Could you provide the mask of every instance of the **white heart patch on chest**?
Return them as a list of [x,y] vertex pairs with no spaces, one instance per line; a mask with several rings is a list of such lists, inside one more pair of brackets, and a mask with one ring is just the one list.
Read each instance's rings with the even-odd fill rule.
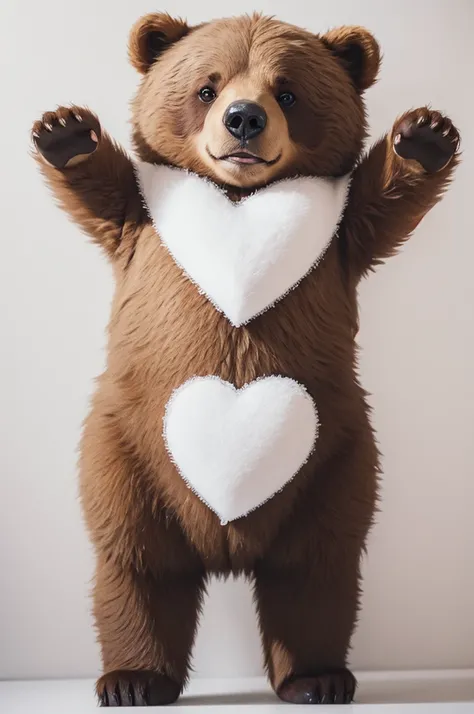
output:
[[167,448],[181,476],[201,500],[218,515],[223,524],[246,515],[267,501],[295,476],[311,454],[318,434],[318,415],[313,400],[304,387],[288,377],[273,376],[259,379],[238,390],[232,385],[214,376],[191,378],[173,393],[167,405],[164,420],[164,437]]
[[272,306],[298,284],[320,261],[336,231],[344,210],[350,178],[330,179],[306,177],[284,180],[260,190],[238,203],[232,203],[215,184],[183,170],[140,162],[136,168],[139,184],[156,231],[176,262],[197,287],[234,326],[243,325]]

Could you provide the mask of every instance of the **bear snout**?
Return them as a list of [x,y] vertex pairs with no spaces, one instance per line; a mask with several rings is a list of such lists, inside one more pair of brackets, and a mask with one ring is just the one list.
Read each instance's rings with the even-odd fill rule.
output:
[[230,134],[241,142],[245,142],[255,137],[264,131],[267,123],[267,114],[264,108],[259,104],[245,100],[240,100],[232,103],[228,106],[223,116],[223,123]]

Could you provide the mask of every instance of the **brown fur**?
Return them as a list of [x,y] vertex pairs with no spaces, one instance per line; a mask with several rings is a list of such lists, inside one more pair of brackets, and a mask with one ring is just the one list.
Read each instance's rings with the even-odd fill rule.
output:
[[[232,197],[285,175],[341,175],[357,163],[343,223],[322,264],[275,307],[237,330],[186,279],[159,242],[141,203],[130,161],[104,132],[98,149],[79,166],[59,170],[40,161],[44,174],[64,208],[106,250],[115,267],[117,286],[109,329],[109,357],[85,425],[81,453],[81,496],[87,523],[97,554],[95,614],[106,674],[97,685],[103,703],[164,703],[174,700],[188,677],[190,655],[206,580],[211,575],[245,574],[253,579],[267,670],[273,687],[286,700],[316,701],[335,691],[334,701],[351,700],[355,681],[344,669],[358,608],[360,585],[359,562],[377,503],[378,458],[364,394],[356,376],[357,286],[361,276],[394,252],[447,187],[455,161],[431,175],[416,162],[395,155],[391,134],[358,161],[366,131],[362,91],[374,81],[380,58],[375,40],[360,28],[343,28],[322,38],[269,18],[251,16],[191,28],[164,15],[148,16],[134,28],[129,49],[133,63],[145,75],[134,105],[134,137],[140,158],[191,168],[229,187]],[[239,387],[263,375],[287,375],[306,385],[319,407],[321,429],[315,454],[283,492],[246,517],[224,526],[187,488],[168,457],[161,434],[162,415],[171,392],[191,376],[215,374]],[[242,88],[267,104],[270,137],[281,141],[283,161],[270,170],[262,167],[249,176],[214,166],[200,151],[203,138],[221,146],[230,141],[213,120]],[[197,92],[210,78],[226,98],[212,108],[199,104]],[[136,671],[163,676],[154,687],[165,694],[138,694]],[[285,115],[274,98],[281,80],[299,99]],[[273,148],[262,135],[252,150],[266,152]],[[157,32],[159,42],[150,41],[149,33]]]
[[[320,175],[336,176],[348,172],[359,155],[365,135],[365,115],[359,92],[346,70],[346,62],[337,60],[331,48],[338,34],[332,32],[327,42],[310,33],[270,18],[256,16],[221,20],[196,28],[160,55],[145,77],[133,105],[134,137],[139,153],[145,160],[162,161],[189,168],[225,183],[234,183],[235,176],[223,174],[220,168],[205,155],[203,144],[211,144],[214,156],[237,147],[222,127],[222,110],[234,98],[258,99],[274,119],[264,133],[251,142],[250,148],[266,159],[272,158],[279,150],[283,150],[282,160],[269,172],[260,166],[245,179],[252,189],[280,177],[297,173],[313,175],[316,166]],[[283,89],[295,90],[298,102],[284,114],[275,100],[275,93]],[[211,107],[200,102],[197,94],[200,87],[211,84],[218,93],[218,100]],[[161,32],[167,32],[167,17],[162,18]],[[362,39],[370,34],[358,31]]]

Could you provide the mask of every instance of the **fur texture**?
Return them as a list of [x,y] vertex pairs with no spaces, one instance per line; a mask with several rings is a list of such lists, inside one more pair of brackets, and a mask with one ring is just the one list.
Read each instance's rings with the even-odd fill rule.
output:
[[255,381],[237,390],[230,384],[215,377],[204,377],[191,379],[175,391],[167,404],[164,422],[164,438],[171,456],[185,481],[196,495],[219,516],[222,525],[248,515],[280,491],[297,474],[312,452],[318,432],[317,412],[312,400],[303,387],[291,379],[272,376]]
[[[243,325],[272,306],[292,289],[319,263],[339,225],[347,198],[348,176],[340,179],[300,178],[278,182],[236,204],[230,202],[224,193],[212,183],[192,174],[163,166],[156,166],[142,163],[136,167],[142,193],[157,233],[177,263],[217,309],[224,313],[235,327]],[[186,211],[180,210],[183,205],[188,206]]]
[[[81,497],[88,528],[97,553],[94,607],[105,672],[96,686],[102,705],[165,704],[175,700],[186,682],[194,637],[207,577],[242,573],[252,578],[267,669],[272,686],[283,700],[304,703],[351,701],[356,683],[345,664],[357,613],[360,590],[360,559],[376,507],[379,460],[364,394],[356,370],[357,288],[358,280],[397,249],[446,189],[457,161],[459,136],[448,118],[422,107],[397,119],[390,133],[361,157],[366,128],[362,91],[375,79],[380,59],[376,42],[365,29],[342,28],[321,37],[270,18],[255,16],[216,21],[192,28],[163,14],[148,17],[134,27],[130,46],[131,58],[144,76],[133,106],[134,139],[139,159],[189,169],[218,183],[233,201],[278,179],[305,175],[338,177],[353,171],[347,207],[336,239],[331,242],[320,265],[271,309],[237,329],[191,284],[159,241],[142,202],[131,161],[104,131],[98,132],[98,119],[79,107],[46,113],[33,127],[38,162],[56,196],[75,221],[101,245],[113,262],[117,283],[110,324],[107,370],[100,377],[81,445]],[[168,455],[160,426],[170,394],[191,377],[213,375],[237,388],[265,376],[280,375],[301,383],[317,405],[321,425],[315,451],[290,483],[260,508],[226,525],[188,489]],[[266,128],[243,146],[259,160],[244,166],[232,156],[243,149],[221,121],[227,105],[239,98],[258,103],[266,115]],[[84,141],[84,130],[93,131],[99,142]]]

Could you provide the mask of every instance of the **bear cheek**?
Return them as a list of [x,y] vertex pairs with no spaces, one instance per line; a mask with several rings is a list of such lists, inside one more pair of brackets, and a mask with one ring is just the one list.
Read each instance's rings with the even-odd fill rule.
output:
[[214,156],[220,156],[234,148],[235,140],[230,136],[225,127],[223,121],[223,116],[227,106],[227,102],[224,96],[218,98],[208,107],[205,118],[198,137],[198,145],[201,151],[206,153],[206,157],[208,157],[206,146]]

